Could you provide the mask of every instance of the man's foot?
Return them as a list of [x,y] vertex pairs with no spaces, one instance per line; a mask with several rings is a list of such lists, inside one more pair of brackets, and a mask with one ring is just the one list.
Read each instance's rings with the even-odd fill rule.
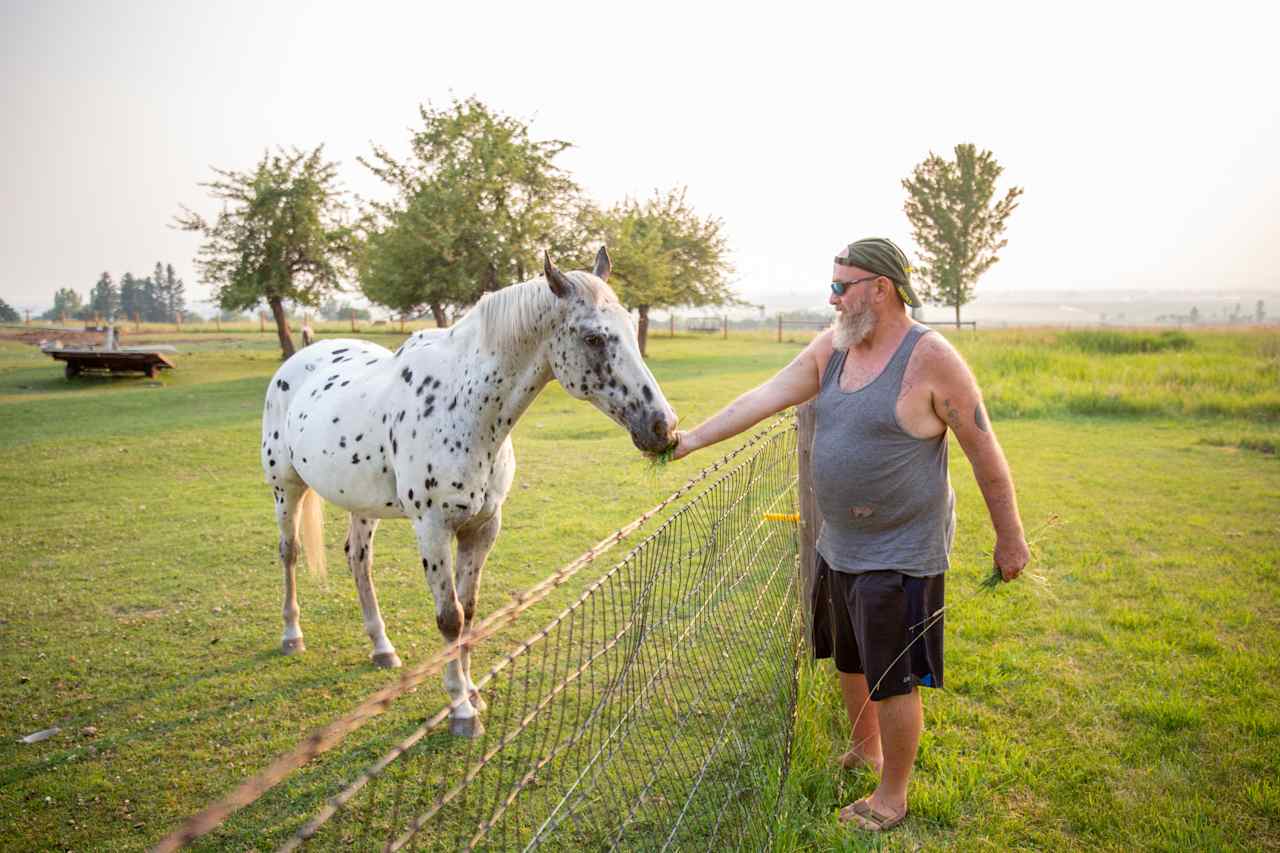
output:
[[868,769],[877,775],[881,773],[883,762],[881,758],[871,758],[852,748],[837,759],[839,766],[845,770]]
[[894,828],[904,821],[908,813],[905,805],[897,812],[874,803],[874,795],[850,804],[841,809],[839,817],[840,824],[853,822],[860,830],[871,832],[881,832]]

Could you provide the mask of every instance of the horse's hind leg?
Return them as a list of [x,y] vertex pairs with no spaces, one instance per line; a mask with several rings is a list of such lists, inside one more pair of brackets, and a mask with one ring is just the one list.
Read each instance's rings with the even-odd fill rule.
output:
[[306,484],[286,482],[273,487],[277,523],[279,528],[279,552],[282,564],[284,585],[283,606],[284,630],[280,649],[284,655],[292,655],[306,650],[299,622],[300,613],[297,601],[295,568],[300,544],[298,535],[302,499],[307,490]]
[[379,519],[360,517],[352,514],[345,548],[350,569],[355,582],[363,616],[364,628],[373,644],[371,659],[375,666],[385,668],[400,667],[401,662],[393,646],[386,636],[384,623],[381,616],[371,575],[371,569],[373,552],[372,543]]
[[[487,523],[471,530],[459,530],[458,535],[458,552],[456,572],[456,585],[464,616],[464,630],[470,630],[472,626],[482,573],[486,559],[498,535],[501,525],[501,507]],[[468,689],[471,701],[478,711],[485,711],[486,705],[471,677],[470,660],[470,648],[463,648],[459,660],[463,679]]]

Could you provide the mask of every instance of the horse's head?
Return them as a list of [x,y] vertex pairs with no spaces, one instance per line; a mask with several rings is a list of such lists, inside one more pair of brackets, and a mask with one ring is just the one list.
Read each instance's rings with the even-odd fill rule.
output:
[[593,272],[561,272],[546,255],[544,262],[545,280],[563,308],[562,318],[552,338],[548,354],[555,377],[571,396],[588,400],[629,432],[635,445],[642,450],[656,453],[667,449],[674,437],[676,417],[641,355],[631,317],[606,282],[612,266],[606,248],[600,248]]

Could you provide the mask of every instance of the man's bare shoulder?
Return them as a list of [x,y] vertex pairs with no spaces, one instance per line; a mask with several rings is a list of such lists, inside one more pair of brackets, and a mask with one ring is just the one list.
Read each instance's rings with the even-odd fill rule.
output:
[[833,349],[834,330],[829,328],[822,332],[812,341],[806,347],[802,355],[812,359],[820,377],[823,374],[832,355]]
[[923,335],[915,346],[908,363],[908,369],[933,377],[942,377],[959,373],[964,374],[969,372],[968,366],[959,352],[949,340],[940,333],[931,330]]

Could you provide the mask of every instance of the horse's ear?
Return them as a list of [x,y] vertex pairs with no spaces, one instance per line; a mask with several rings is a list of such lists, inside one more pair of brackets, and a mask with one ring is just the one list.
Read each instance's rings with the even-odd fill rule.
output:
[[544,275],[550,288],[555,295],[562,298],[568,297],[572,290],[572,286],[565,276],[556,267],[549,257],[549,252],[544,251]]
[[596,257],[593,273],[602,280],[607,281],[611,271],[611,260],[606,247],[602,245]]

